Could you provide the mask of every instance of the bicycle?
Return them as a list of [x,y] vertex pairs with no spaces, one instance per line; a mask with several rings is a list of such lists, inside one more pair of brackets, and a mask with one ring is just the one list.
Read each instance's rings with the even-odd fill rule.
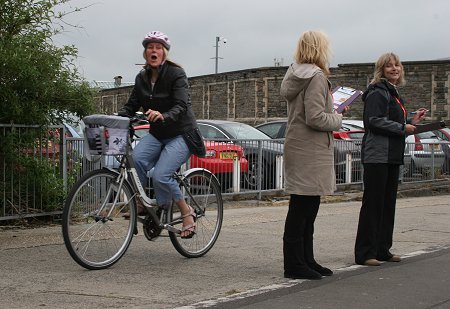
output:
[[[96,150],[95,154],[108,154],[113,146],[107,142],[121,144],[120,150],[113,153],[121,160],[118,170],[103,168],[91,171],[82,176],[73,186],[66,200],[62,216],[62,230],[65,245],[71,257],[81,266],[91,270],[105,269],[119,261],[128,249],[133,237],[137,232],[137,222],[142,223],[145,237],[149,240],[153,240],[159,236],[163,230],[167,230],[172,244],[180,254],[188,258],[202,257],[213,247],[220,233],[223,217],[223,202],[219,182],[209,170],[198,168],[189,169],[184,172],[176,172],[174,176],[181,188],[187,203],[194,209],[196,216],[196,227],[194,236],[187,240],[179,236],[183,222],[180,210],[174,201],[167,209],[157,208],[155,200],[148,196],[137,175],[132,155],[132,143],[134,139],[133,124],[139,121],[138,117],[131,118],[101,115],[91,115],[83,119],[86,125],[85,134],[85,149]],[[147,212],[146,216],[138,216],[136,203],[137,199],[144,205]],[[129,220],[123,217],[124,212],[129,215]],[[118,122],[120,129],[113,128]],[[96,137],[91,139],[93,133]]]

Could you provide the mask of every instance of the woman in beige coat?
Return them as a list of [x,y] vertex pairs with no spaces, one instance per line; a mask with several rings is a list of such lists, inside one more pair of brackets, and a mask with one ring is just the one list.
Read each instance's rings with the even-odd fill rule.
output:
[[284,277],[298,279],[320,279],[324,276],[329,276],[333,274],[331,270],[318,264],[314,258],[313,245],[314,222],[317,215],[320,203],[320,196],[333,194],[336,188],[334,166],[334,144],[332,131],[340,129],[343,115],[334,113],[330,88],[328,63],[330,52],[330,45],[327,36],[319,31],[306,31],[300,37],[295,55],[295,63],[291,64],[286,73],[281,85],[281,95],[288,101],[288,124],[284,149],[285,171],[285,191],[290,194],[289,210],[286,219],[283,240],[284,268]]

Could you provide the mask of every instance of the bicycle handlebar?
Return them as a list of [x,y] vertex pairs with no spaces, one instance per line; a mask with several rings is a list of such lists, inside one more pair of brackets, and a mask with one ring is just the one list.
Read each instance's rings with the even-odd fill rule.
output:
[[134,116],[129,115],[125,113],[117,112],[119,113],[114,113],[115,115],[123,117],[127,117],[130,119],[130,123],[131,125],[142,124],[147,124],[163,122],[165,121],[159,119],[156,121],[152,122],[147,119],[145,114],[143,112],[137,111]]
[[124,113],[126,112],[120,112],[120,111],[116,113],[113,114],[115,115],[123,117],[126,117],[130,119],[130,125],[132,126],[136,124],[148,124],[150,123],[143,113],[141,112],[136,112],[135,115],[131,116],[131,115]]
[[150,123],[143,113],[141,112],[136,112],[134,116],[130,117],[130,122],[132,125],[137,124],[148,124]]

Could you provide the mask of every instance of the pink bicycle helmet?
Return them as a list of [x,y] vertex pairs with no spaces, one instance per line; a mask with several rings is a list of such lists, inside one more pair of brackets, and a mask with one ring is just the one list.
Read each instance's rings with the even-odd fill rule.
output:
[[154,42],[160,43],[168,50],[170,50],[170,41],[167,35],[159,31],[152,31],[148,33],[147,33],[142,42],[142,44],[144,47],[145,48],[147,44],[147,43]]

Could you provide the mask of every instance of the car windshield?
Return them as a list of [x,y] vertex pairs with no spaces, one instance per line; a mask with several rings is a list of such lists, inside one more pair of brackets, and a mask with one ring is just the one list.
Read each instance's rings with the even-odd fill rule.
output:
[[232,134],[232,138],[237,139],[270,139],[270,137],[257,129],[249,125],[242,123],[223,123],[225,124],[221,124],[221,125],[225,130],[231,134]]
[[256,127],[259,130],[266,134],[272,138],[276,138],[277,137],[280,130],[280,127],[284,124],[280,122],[278,123],[272,123],[264,124],[260,126]]

